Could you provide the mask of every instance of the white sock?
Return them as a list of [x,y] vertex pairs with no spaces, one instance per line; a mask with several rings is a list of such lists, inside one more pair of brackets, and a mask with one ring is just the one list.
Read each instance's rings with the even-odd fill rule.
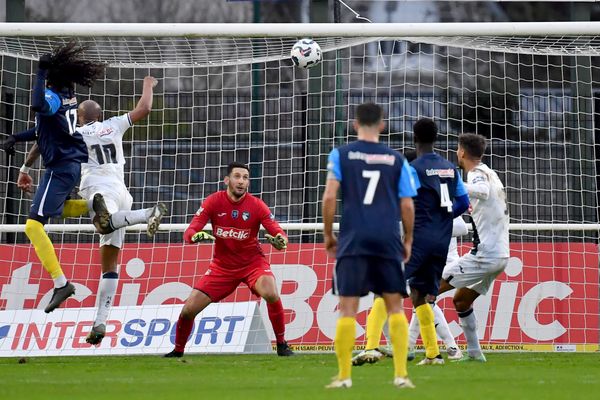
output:
[[387,346],[391,346],[391,337],[389,333],[389,322],[388,324],[389,318],[388,319],[387,317],[382,330],[385,338],[386,340],[386,344]]
[[67,280],[65,274],[53,279],[54,284],[54,288],[60,288],[64,287],[67,283]]
[[409,335],[408,348],[410,349],[415,347],[418,336],[419,338],[420,332],[420,325],[414,309],[413,310],[413,314],[410,322],[409,329]]
[[150,214],[151,209],[138,209],[140,210],[122,211],[118,211],[111,215],[111,224],[114,229],[118,229],[120,228],[137,224],[146,223]]
[[118,274],[115,272],[108,272],[103,274],[102,278],[99,285],[98,296],[98,305],[95,322],[94,322],[93,326],[97,326],[101,324],[105,324],[116,293],[118,282]]
[[441,309],[437,304],[433,303],[432,307],[434,314],[434,322],[436,329],[437,336],[443,341],[446,346],[446,348],[451,347],[457,347],[455,340],[452,334],[451,334],[449,326]]
[[481,350],[477,334],[477,323],[475,315],[472,308],[464,312],[459,312],[458,314],[460,318],[460,323],[466,338],[467,342],[467,347],[468,355],[472,357],[477,357],[481,354]]

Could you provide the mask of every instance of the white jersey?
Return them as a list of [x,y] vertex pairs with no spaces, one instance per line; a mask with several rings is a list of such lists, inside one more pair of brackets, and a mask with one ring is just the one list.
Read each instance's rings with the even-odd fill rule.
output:
[[474,237],[474,248],[470,251],[478,257],[499,258],[509,257],[509,220],[504,187],[496,173],[485,164],[481,163],[469,172],[466,186],[469,196],[472,208],[471,214],[473,219],[474,229],[477,234]]
[[127,129],[132,126],[129,114],[125,114],[100,122],[96,122],[90,123],[78,128],[77,131],[81,133],[88,149],[88,162],[81,165],[81,181],[80,188],[84,189],[88,187],[99,185],[124,185],[124,170],[125,160],[123,152],[122,138]]

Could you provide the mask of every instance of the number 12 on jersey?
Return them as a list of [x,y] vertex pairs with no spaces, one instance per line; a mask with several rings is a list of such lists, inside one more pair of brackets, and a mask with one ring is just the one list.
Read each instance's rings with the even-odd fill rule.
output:
[[363,204],[368,205],[372,205],[377,185],[381,175],[380,171],[376,170],[362,170],[362,177],[369,179],[366,192],[363,200]]

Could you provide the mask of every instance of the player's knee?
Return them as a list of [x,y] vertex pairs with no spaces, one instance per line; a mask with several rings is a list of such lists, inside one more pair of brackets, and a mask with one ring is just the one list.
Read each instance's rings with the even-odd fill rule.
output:
[[457,312],[463,312],[469,310],[471,306],[471,302],[461,297],[456,298],[456,296],[453,300],[454,305]]
[[268,303],[274,303],[280,300],[279,296],[277,292],[268,292],[270,293],[266,293],[262,296],[264,300]]
[[195,319],[196,315],[200,312],[197,312],[194,308],[187,305],[184,305],[180,314],[180,318],[191,320]]
[[43,225],[41,222],[31,219],[27,219],[25,226],[25,233],[30,240],[32,236],[41,231],[43,231]]

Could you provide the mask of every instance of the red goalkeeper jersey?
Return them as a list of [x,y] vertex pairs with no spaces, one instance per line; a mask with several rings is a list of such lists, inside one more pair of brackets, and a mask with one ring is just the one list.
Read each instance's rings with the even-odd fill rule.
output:
[[235,269],[246,266],[264,255],[258,241],[258,233],[261,223],[269,233],[274,236],[279,233],[285,234],[266,204],[260,199],[248,193],[238,202],[231,201],[225,189],[210,195],[205,199],[200,208],[196,213],[184,234],[184,241],[189,244],[193,235],[202,229],[210,220],[215,238],[215,246],[213,260],[219,267]]

